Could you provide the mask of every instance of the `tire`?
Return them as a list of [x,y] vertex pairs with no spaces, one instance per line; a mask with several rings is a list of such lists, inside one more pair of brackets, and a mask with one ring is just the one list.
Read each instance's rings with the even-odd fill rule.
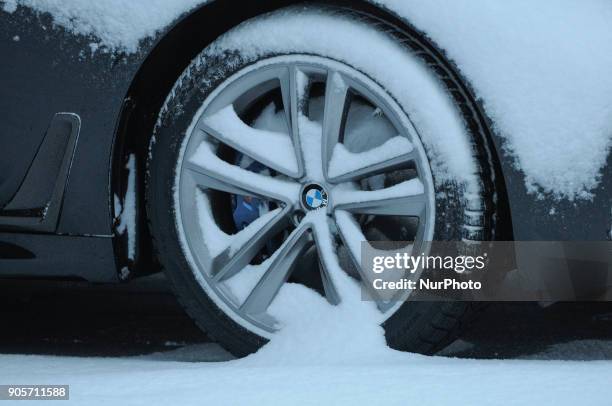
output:
[[[468,186],[458,178],[453,178],[452,168],[444,170],[446,163],[439,160],[439,141],[422,142],[432,168],[435,191],[435,223],[433,227],[433,240],[489,240],[495,237],[493,170],[486,142],[485,126],[477,112],[477,106],[451,68],[430,45],[416,33],[398,28],[369,15],[332,8],[305,7],[285,9],[250,21],[227,33],[201,53],[189,66],[177,81],[160,113],[149,153],[146,193],[147,214],[157,256],[180,301],[188,313],[203,330],[236,356],[244,356],[258,350],[268,339],[236,322],[204,289],[183,246],[180,228],[177,223],[177,205],[175,192],[178,167],[185,141],[203,103],[219,86],[236,73],[263,60],[281,55],[291,57],[291,51],[282,47],[293,47],[296,53],[338,59],[377,81],[385,79],[360,64],[364,61],[347,54],[332,54],[331,45],[313,46],[314,42],[300,39],[316,36],[316,31],[326,26],[356,31],[350,35],[364,35],[364,41],[374,35],[381,44],[379,52],[423,66],[425,73],[440,88],[440,96],[450,101],[454,111],[462,120],[463,155],[469,157],[471,169],[467,175]],[[383,323],[388,343],[392,348],[426,354],[434,353],[455,339],[463,326],[472,318],[478,306],[472,303],[452,302],[406,302]],[[283,32],[282,38],[263,35],[254,52],[242,52],[239,44],[245,39],[244,32],[258,31],[265,32]],[[285,24],[289,18],[310,20],[316,17],[319,23],[297,31],[287,30]],[[406,112],[418,114],[418,107],[407,105],[396,93],[397,89],[387,89]],[[402,78],[405,65],[380,68]],[[415,125],[427,127],[426,117]],[[326,43],[334,44],[335,38],[328,38]],[[245,49],[254,45],[244,44]]]

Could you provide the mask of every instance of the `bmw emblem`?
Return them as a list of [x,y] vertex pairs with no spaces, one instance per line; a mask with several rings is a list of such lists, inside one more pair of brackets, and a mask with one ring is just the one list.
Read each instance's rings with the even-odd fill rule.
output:
[[310,211],[315,210],[326,207],[328,203],[328,198],[327,194],[322,186],[318,184],[312,183],[313,184],[308,184],[303,188],[302,195],[302,205],[305,210]]

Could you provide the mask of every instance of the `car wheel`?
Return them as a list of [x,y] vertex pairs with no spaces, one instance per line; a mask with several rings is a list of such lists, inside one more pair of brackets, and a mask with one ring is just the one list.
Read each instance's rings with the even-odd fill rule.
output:
[[[412,241],[416,248],[426,240],[491,239],[494,233],[493,184],[481,125],[473,114],[477,109],[460,84],[417,34],[400,30],[373,17],[331,8],[289,8],[250,21],[225,34],[201,53],[178,79],[161,112],[151,144],[146,192],[149,223],[160,262],[186,310],[201,327],[234,354],[241,356],[254,352],[275,335],[279,324],[267,310],[285,282],[300,283],[320,293],[333,305],[343,301],[332,281],[330,260],[356,281],[365,280],[358,259],[359,242],[365,239],[379,241]],[[432,354],[452,340],[473,310],[470,303],[404,302],[378,306],[388,342],[393,348]],[[460,166],[444,160],[445,137],[464,162]],[[345,35],[321,37],[326,27],[351,36],[347,45]],[[453,122],[448,134],[435,131],[440,122]]]

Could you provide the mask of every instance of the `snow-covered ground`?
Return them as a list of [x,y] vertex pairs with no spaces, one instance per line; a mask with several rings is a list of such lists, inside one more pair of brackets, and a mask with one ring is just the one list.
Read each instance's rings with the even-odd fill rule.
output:
[[[545,309],[520,309],[483,314],[480,330],[455,343],[442,353],[446,356],[429,357],[393,352],[380,345],[360,350],[358,343],[377,337],[365,329],[365,337],[353,336],[320,334],[320,341],[312,333],[280,343],[244,360],[235,360],[216,344],[191,339],[186,346],[178,347],[177,342],[167,342],[168,350],[150,354],[117,357],[89,356],[0,355],[0,384],[70,384],[72,404],[131,404],[136,405],[179,404],[183,405],[222,404],[274,405],[279,404],[339,404],[500,405],[609,405],[611,397],[612,355],[609,305],[599,312]],[[52,349],[58,336],[66,337],[74,348],[96,341],[99,355],[120,346],[116,335],[143,336],[148,340],[178,339],[193,336],[186,328],[173,324],[174,319],[187,319],[172,302],[161,305],[168,296],[164,279],[149,278],[149,280],[118,287],[86,287],[50,286],[40,293],[32,292],[31,282],[23,291],[32,297],[27,306],[3,305],[2,318],[19,328],[29,325],[22,319],[27,318],[39,324],[50,318],[57,321],[39,332],[39,345],[31,352],[44,353]],[[502,357],[515,359],[495,360],[451,358],[457,356]],[[7,289],[14,294],[20,289],[0,287],[0,297],[6,298]],[[6,348],[7,335],[3,329],[0,348]],[[166,336],[168,328],[178,330],[173,336]],[[64,315],[66,319],[51,316],[57,312]],[[607,361],[578,361],[586,359],[598,359]]]
[[[114,358],[79,358],[8,355],[0,356],[0,383],[70,384],[71,400],[74,404],[186,405],[221,404],[269,405],[282,404],[317,405],[325,404],[342,405],[375,404],[466,405],[608,405],[612,397],[612,361],[581,362],[577,361],[489,360],[468,360],[389,353],[387,357],[350,358],[342,361],[325,362],[317,353],[312,353],[310,363],[296,364],[286,361],[248,359],[236,361],[195,363],[160,360],[154,357]],[[219,348],[209,345],[195,349],[201,354],[207,350],[214,356],[219,356]],[[297,346],[292,350],[299,354],[301,348]]]

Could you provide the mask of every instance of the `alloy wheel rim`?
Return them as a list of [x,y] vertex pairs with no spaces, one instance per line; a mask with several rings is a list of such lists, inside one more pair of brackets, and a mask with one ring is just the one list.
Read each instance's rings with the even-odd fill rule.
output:
[[[418,219],[412,245],[417,249],[433,238],[434,212],[433,181],[427,157],[417,132],[406,114],[389,94],[373,80],[348,65],[326,58],[303,55],[291,55],[267,59],[239,71],[226,80],[210,94],[196,115],[182,147],[178,165],[175,196],[179,237],[198,281],[209,296],[226,315],[247,329],[269,339],[280,326],[267,310],[305,252],[314,246],[319,259],[319,270],[323,295],[333,305],[342,302],[342,291],[335,285],[341,271],[344,278],[349,272],[339,264],[337,252],[342,245],[358,275],[354,278],[377,304],[383,321],[392,315],[410,292],[405,292],[391,301],[378,300],[360,263],[360,243],[366,239],[355,217],[398,216]],[[358,96],[376,108],[406,142],[394,138],[395,152],[380,159],[364,151],[358,156],[364,165],[343,164],[341,152],[351,101]],[[270,202],[271,208],[234,235],[216,224],[218,205],[211,196],[220,194],[245,197]],[[263,96],[278,92],[282,106],[278,109],[287,124],[285,138],[256,131],[257,143],[246,135],[251,132],[241,115]],[[415,173],[414,177],[389,187],[364,191],[363,183],[406,168]],[[315,127],[307,114],[314,95],[309,91],[316,85],[323,88],[321,124]],[[257,268],[259,273],[255,281],[250,281],[249,291],[238,296],[229,282]],[[266,168],[263,172],[250,170],[223,155],[222,150],[231,150],[235,155],[244,156]],[[273,238],[281,235],[281,241],[262,263],[253,265],[253,261]]]

